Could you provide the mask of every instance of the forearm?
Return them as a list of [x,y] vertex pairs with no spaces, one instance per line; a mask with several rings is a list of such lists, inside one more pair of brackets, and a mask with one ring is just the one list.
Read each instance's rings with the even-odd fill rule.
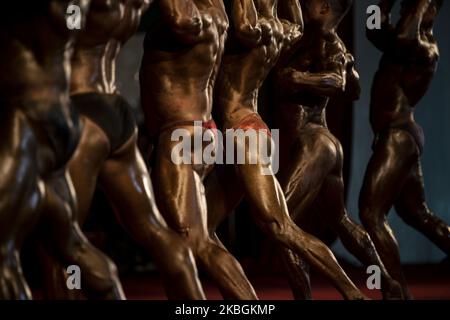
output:
[[[253,0],[258,12],[262,16],[266,18],[274,18],[276,13],[275,11],[276,7],[276,5],[281,2],[276,0]],[[285,0],[280,1],[283,2]]]
[[345,90],[345,78],[337,73],[333,72],[313,73],[297,71],[289,68],[289,69],[282,71],[279,75],[280,79],[286,86],[288,88],[295,92],[302,90],[313,92],[321,95],[330,96],[334,95]]

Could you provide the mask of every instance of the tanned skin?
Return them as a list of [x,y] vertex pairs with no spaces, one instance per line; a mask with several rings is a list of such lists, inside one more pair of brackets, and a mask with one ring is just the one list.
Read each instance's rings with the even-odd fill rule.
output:
[[439,57],[439,50],[433,34],[433,26],[443,1],[433,1],[419,0],[402,2],[401,18],[396,26],[391,24],[390,13],[396,0],[384,0],[379,3],[382,10],[382,28],[378,30],[367,30],[368,39],[383,53],[372,87],[370,111],[370,121],[375,137],[372,156],[368,165],[359,199],[360,217],[374,242],[384,264],[391,275],[402,284],[404,295],[410,297],[406,282],[401,267],[398,245],[393,232],[389,226],[386,217],[391,207],[394,206],[398,215],[408,224],[423,234],[446,253],[450,255],[450,227],[443,221],[432,213],[426,202],[420,158],[423,147],[423,131],[414,119],[415,107],[426,93],[436,70]]
[[[295,45],[302,35],[302,27],[301,12],[298,2],[292,1],[262,0],[235,0],[231,9],[234,34],[230,35],[216,89],[215,110],[224,130],[232,128],[239,129],[243,120],[258,113],[258,92],[263,82],[278,60],[283,49],[288,51]],[[214,233],[218,225],[237,205],[244,196],[251,206],[251,213],[256,223],[267,236],[275,243],[280,251],[289,250],[303,257],[328,278],[347,299],[362,299],[363,296],[340,267],[331,251],[319,240],[299,229],[290,218],[283,192],[274,174],[262,175],[263,169],[271,169],[270,164],[265,163],[261,155],[261,149],[252,147],[248,138],[244,140],[235,138],[235,154],[245,153],[245,163],[224,168],[225,174],[219,172],[208,180],[208,201],[211,233]],[[257,130],[266,126],[260,118],[254,117],[253,128]],[[288,19],[279,20],[276,5],[280,5],[281,13],[291,13],[284,16]],[[301,271],[294,270],[290,275],[304,277]],[[266,142],[270,138],[263,129],[259,134],[264,136]],[[250,159],[256,160],[253,165]]]
[[[137,145],[137,128],[133,122],[133,134],[121,145],[112,150],[112,143],[103,129],[87,116],[82,116],[83,128],[80,142],[69,164],[69,171],[73,181],[79,206],[78,217],[81,225],[85,223],[97,183],[105,193],[113,206],[118,220],[129,234],[154,258],[165,280],[167,296],[171,299],[205,299],[197,273],[195,262],[191,252],[177,233],[169,229],[156,206],[149,174]],[[116,59],[123,45],[137,31],[141,16],[153,1],[145,0],[92,0],[86,27],[76,40],[72,62],[71,93],[74,97],[81,94],[94,93],[101,95],[120,95],[116,86]],[[55,287],[62,280],[58,277],[53,280]],[[89,107],[95,108],[95,104]]]
[[22,242],[34,225],[39,222],[39,236],[61,265],[78,265],[83,272],[82,287],[88,297],[103,299],[123,299],[123,294],[114,264],[105,256],[91,245],[81,231],[76,219],[76,200],[73,187],[66,166],[79,140],[80,126],[78,115],[70,105],[69,92],[70,64],[73,32],[66,26],[66,10],[71,3],[81,8],[82,22],[90,1],[59,1],[49,0],[30,3],[6,3],[2,11],[0,35],[2,46],[0,68],[2,72],[0,76],[0,135],[3,139],[0,148],[0,299],[29,299],[31,295],[22,274],[19,256]]
[[[203,183],[204,178],[213,167],[205,163],[193,165],[189,164],[175,164],[171,157],[172,150],[180,142],[171,140],[172,131],[176,129],[187,130],[194,146],[194,121],[210,122],[213,103],[213,89],[221,61],[228,29],[228,21],[223,2],[219,0],[157,0],[159,19],[154,27],[147,32],[141,69],[142,106],[146,117],[148,127],[155,140],[155,165],[151,174],[156,186],[155,193],[158,207],[171,228],[183,236],[193,252],[195,259],[215,281],[224,297],[230,299],[256,299],[256,294],[237,260],[223,247],[215,242],[209,237],[207,225],[207,209]],[[200,147],[205,148],[207,143]]]
[[[294,219],[298,219],[307,214],[314,204],[320,208],[320,212],[339,236],[346,248],[364,264],[380,266],[383,282],[383,293],[386,298],[402,298],[400,287],[389,275],[383,265],[367,232],[360,226],[350,219],[345,208],[343,174],[343,151],[340,143],[328,130],[326,122],[326,107],[330,97],[338,93],[345,93],[355,100],[359,95],[359,77],[354,68],[354,60],[337,34],[336,29],[351,4],[350,0],[345,7],[336,0],[308,0],[304,2],[305,23],[305,34],[295,52],[284,65],[278,67],[274,89],[281,126],[287,123],[282,129],[291,141],[288,145],[290,149],[289,161],[280,172],[280,182],[284,191],[290,212]],[[284,259],[288,264],[288,271],[300,261],[294,257],[291,252],[284,252]],[[294,292],[307,292],[310,287],[291,278]],[[310,298],[308,294],[301,298]]]

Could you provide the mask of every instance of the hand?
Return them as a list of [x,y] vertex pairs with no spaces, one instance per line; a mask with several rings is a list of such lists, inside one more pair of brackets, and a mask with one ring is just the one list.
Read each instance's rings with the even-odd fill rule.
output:
[[262,33],[262,37],[261,39],[263,44],[265,45],[269,45],[272,41],[273,35],[274,37],[274,32],[272,27],[269,21],[265,19],[259,19],[258,23],[261,29]]
[[283,87],[289,90],[290,91],[295,91],[296,89],[296,80],[298,80],[301,75],[301,73],[291,67],[287,67],[279,71],[277,75],[277,82]]
[[301,26],[297,24],[294,24],[286,20],[282,19],[281,21],[283,28],[284,39],[285,45],[292,45],[294,41],[295,42],[296,42],[301,39],[302,35],[303,35]]
[[353,69],[355,65],[355,60],[353,55],[349,52],[348,51],[345,55],[345,61],[347,68],[345,69],[349,70]]
[[287,79],[285,78],[293,79],[295,74],[297,71],[291,67],[288,67],[283,69],[278,73],[278,77],[282,79]]

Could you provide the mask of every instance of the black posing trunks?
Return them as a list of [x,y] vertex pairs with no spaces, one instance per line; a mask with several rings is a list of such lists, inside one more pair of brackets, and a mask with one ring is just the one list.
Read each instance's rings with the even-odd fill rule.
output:
[[58,103],[50,103],[42,101],[21,101],[7,102],[10,107],[5,107],[4,111],[14,112],[18,105],[20,110],[25,113],[28,123],[32,127],[34,132],[41,140],[46,142],[52,152],[54,160],[51,165],[50,170],[56,171],[64,167],[71,158],[79,142],[81,135],[81,125],[79,121],[79,116],[77,110],[69,103],[67,108]]
[[73,106],[78,110],[79,114],[88,118],[100,127],[107,136],[111,146],[111,153],[115,151],[130,139],[136,129],[136,121],[131,107],[123,97],[117,94],[85,93],[81,94],[76,94],[71,96]]

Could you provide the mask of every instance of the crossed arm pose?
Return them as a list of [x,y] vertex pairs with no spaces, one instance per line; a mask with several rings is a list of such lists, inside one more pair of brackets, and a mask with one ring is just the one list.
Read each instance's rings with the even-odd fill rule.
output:
[[[363,296],[340,267],[332,253],[322,242],[298,228],[290,218],[283,192],[272,170],[271,163],[265,163],[262,144],[269,144],[271,132],[258,114],[258,92],[263,82],[279,58],[282,49],[295,44],[301,36],[301,13],[297,2],[269,0],[234,0],[230,9],[232,20],[232,26],[215,92],[215,112],[223,129],[234,129],[249,134],[256,132],[260,142],[257,146],[251,143],[252,138],[242,139],[235,134],[233,154],[245,154],[244,162],[229,166],[220,166],[214,174],[207,178],[207,197],[209,208],[209,227],[212,234],[223,219],[245,197],[251,206],[251,212],[255,222],[261,229],[277,246],[279,250],[289,250],[304,258],[329,278],[342,294],[349,299],[362,299]],[[285,20],[281,22],[277,15],[277,4],[282,10],[291,21]],[[298,270],[294,270],[292,276],[303,276]],[[226,154],[230,151],[226,143]]]
[[425,94],[436,70],[439,54],[437,44],[433,34],[433,25],[442,4],[440,0],[427,0],[401,1],[401,18],[396,26],[392,26],[389,18],[394,0],[380,2],[380,6],[383,10],[383,22],[381,30],[367,30],[368,38],[383,54],[372,85],[370,112],[370,121],[375,137],[372,149],[373,153],[367,168],[359,200],[360,216],[363,223],[373,240],[383,262],[391,275],[402,284],[404,295],[410,297],[406,282],[402,272],[397,242],[386,218],[390,208],[394,206],[398,215],[409,225],[421,232],[446,253],[450,255],[450,228],[446,223],[433,214],[426,204],[424,186],[420,161],[424,140],[422,129],[414,120],[414,112],[417,104]]
[[0,299],[29,299],[31,295],[21,271],[20,251],[23,240],[38,222],[39,234],[48,249],[62,266],[77,265],[82,269],[82,288],[88,297],[103,299],[120,299],[124,297],[114,264],[98,250],[92,246],[81,232],[76,218],[76,200],[72,183],[66,167],[79,141],[81,126],[77,112],[70,102],[69,96],[70,60],[74,33],[66,27],[66,11],[69,4],[78,5],[82,10],[82,22],[90,1],[68,1],[43,0],[27,3],[8,1],[3,5],[0,22],[0,39],[2,46],[0,57],[0,134],[2,141],[0,145]]
[[[274,90],[281,119],[288,122],[283,129],[283,123],[279,123],[289,142],[284,145],[289,148],[289,160],[280,173],[280,182],[284,191],[290,212],[294,219],[299,219],[315,206],[338,235],[347,249],[366,265],[380,265],[383,277],[383,293],[385,298],[402,298],[400,287],[389,275],[383,265],[367,232],[347,216],[344,199],[344,186],[342,174],[343,156],[341,144],[329,131],[326,124],[326,108],[330,97],[338,93],[344,93],[354,100],[359,97],[359,76],[355,70],[353,57],[347,50],[335,31],[351,5],[351,1],[310,0],[304,2],[305,26],[305,33],[295,53],[282,65],[278,66]],[[290,251],[284,251],[284,260],[289,270],[300,262]],[[294,293],[308,292],[309,284],[291,279],[291,284],[294,284]],[[300,298],[309,298],[309,294],[305,296],[296,296]]]
[[[343,165],[343,151],[340,143],[327,128],[326,120],[326,108],[330,97],[338,93],[345,93],[353,100],[359,97],[359,77],[354,68],[354,60],[337,34],[336,29],[351,5],[351,1],[325,0],[310,0],[304,2],[305,33],[294,53],[283,65],[278,66],[273,87],[276,98],[279,126],[289,141],[285,145],[289,150],[289,160],[280,172],[280,182],[284,191],[290,212],[294,219],[300,219],[315,207],[319,212],[341,239],[345,247],[363,263],[367,265],[379,265],[383,276],[383,293],[385,298],[402,298],[399,284],[392,279],[384,267],[367,232],[347,216],[344,199],[344,186],[342,173]],[[299,294],[308,290],[308,284],[291,280],[296,298],[310,298]],[[285,251],[284,258],[289,270],[301,263],[290,251]]]
[[[140,77],[141,81],[142,105],[146,118],[147,126],[155,141],[153,176],[157,204],[168,225],[182,236],[186,244],[191,248],[196,261],[214,280],[225,298],[238,299],[256,299],[256,294],[237,260],[222,246],[213,241],[209,236],[207,225],[207,208],[204,190],[203,180],[212,168],[212,164],[205,161],[196,161],[195,152],[188,154],[188,161],[179,161],[171,156],[181,141],[172,139],[172,133],[184,132],[186,140],[195,150],[202,152],[212,143],[216,143],[214,122],[211,115],[213,98],[212,93],[222,57],[228,26],[228,21],[223,2],[219,0],[159,0],[155,3],[159,12],[159,18],[146,34]],[[195,147],[195,137],[203,142]],[[207,143],[202,138],[206,134],[211,140]],[[195,126],[196,121],[202,124]]]
[[[177,233],[169,229],[156,206],[149,174],[137,146],[137,127],[131,107],[116,89],[116,59],[122,46],[136,31],[139,25],[141,16],[150,4],[149,0],[116,0],[112,1],[100,0],[92,0],[85,29],[77,36],[72,60],[71,97],[74,106],[82,117],[83,127],[80,142],[69,164],[69,169],[78,199],[78,218],[81,225],[85,222],[97,183],[105,193],[113,206],[118,220],[128,232],[155,260],[164,278],[168,297],[174,299],[205,299],[197,274],[196,266],[190,250]],[[56,289],[58,283],[66,283],[58,277],[52,281]],[[50,274],[60,274],[46,270]],[[57,299],[59,293],[55,291]]]

